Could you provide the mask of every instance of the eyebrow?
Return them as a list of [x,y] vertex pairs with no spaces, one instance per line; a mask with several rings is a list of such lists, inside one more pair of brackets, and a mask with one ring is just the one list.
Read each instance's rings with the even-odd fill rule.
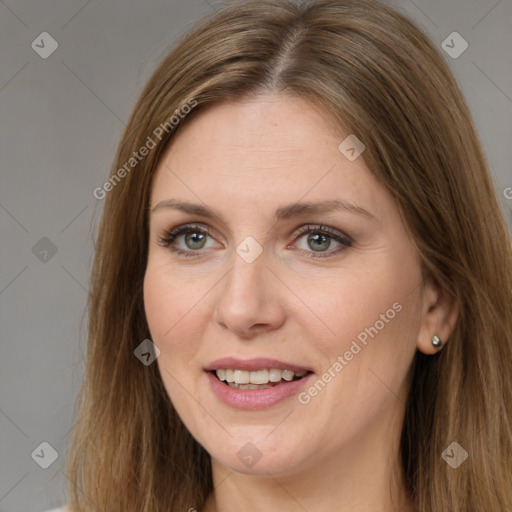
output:
[[[376,217],[363,208],[343,200],[330,200],[319,202],[303,202],[286,205],[278,208],[274,215],[274,220],[285,220],[296,217],[317,214],[324,214],[334,211],[338,211],[356,214],[375,220]],[[216,219],[224,222],[223,217],[208,206],[174,199],[166,199],[158,203],[151,211],[155,212],[159,210],[171,208],[187,213],[200,216],[211,219]]]

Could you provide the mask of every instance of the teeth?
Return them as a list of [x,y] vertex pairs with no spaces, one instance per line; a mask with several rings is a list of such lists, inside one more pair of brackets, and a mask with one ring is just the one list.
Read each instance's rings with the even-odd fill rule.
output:
[[260,389],[264,389],[271,388],[272,386],[265,384],[265,385],[245,384],[228,383],[228,384],[231,388],[245,390],[250,389],[248,390]]
[[291,381],[293,379],[294,373],[293,371],[285,370],[282,373],[282,378],[287,381]]
[[239,389],[260,389],[269,382],[274,383],[280,382],[282,379],[286,381],[292,381],[294,377],[299,378],[306,375],[307,371],[301,371],[296,373],[290,370],[283,370],[272,368],[274,369],[265,369],[254,371],[248,371],[236,369],[220,369],[216,370],[216,374],[219,379],[228,383]]
[[282,376],[282,371],[279,369],[271,369],[269,372],[269,378],[270,382],[278,382],[281,380]]
[[250,372],[249,377],[249,382],[252,384],[267,384],[269,381],[269,374],[268,370],[264,369],[265,370],[252,371]]
[[237,384],[249,384],[250,380],[250,373],[249,371],[239,370],[234,370],[234,382]]

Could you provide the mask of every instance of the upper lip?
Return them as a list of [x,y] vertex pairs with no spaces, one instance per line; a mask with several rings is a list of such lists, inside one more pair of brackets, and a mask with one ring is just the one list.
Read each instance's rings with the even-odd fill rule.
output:
[[232,357],[224,357],[214,361],[205,367],[205,371],[211,371],[219,369],[237,369],[249,371],[255,371],[265,369],[270,369],[274,368],[284,370],[288,370],[296,372],[307,371],[311,371],[310,369],[304,366],[294,364],[269,358],[256,358],[245,360]]

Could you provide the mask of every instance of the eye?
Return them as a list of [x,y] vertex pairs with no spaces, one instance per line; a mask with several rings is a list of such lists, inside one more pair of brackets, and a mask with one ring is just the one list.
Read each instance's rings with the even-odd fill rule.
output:
[[[188,257],[194,257],[199,255],[198,252],[206,246],[207,237],[211,237],[211,232],[209,228],[205,226],[193,225],[183,225],[173,229],[165,233],[159,237],[158,244],[169,249],[176,254]],[[175,246],[177,241],[182,238],[185,245],[185,249],[180,248]]]
[[[323,258],[337,255],[353,244],[352,238],[336,230],[320,224],[321,225],[307,225],[300,228],[295,234],[295,240],[304,238],[308,247],[306,249],[298,248],[304,256],[310,258]],[[177,227],[159,236],[158,244],[181,256],[190,257],[195,257],[200,256],[201,250],[207,248],[207,241],[208,237],[212,237],[212,233],[209,227],[195,224],[190,224]],[[181,239],[185,245],[185,248],[176,246]],[[334,243],[339,245],[337,249],[329,250]]]
[[[305,257],[314,258],[323,258],[333,256],[339,254],[347,248],[352,246],[353,240],[347,235],[320,224],[321,225],[307,225],[300,228],[296,235],[300,238],[305,238],[307,249],[301,249]],[[333,245],[333,241],[338,244],[338,248],[333,250],[327,251]]]

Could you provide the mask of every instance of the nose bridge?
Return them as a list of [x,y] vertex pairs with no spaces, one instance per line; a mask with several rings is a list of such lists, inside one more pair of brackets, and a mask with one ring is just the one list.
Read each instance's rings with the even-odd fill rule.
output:
[[[247,293],[246,287],[256,286],[258,282],[264,280],[264,275],[266,271],[268,252],[264,250],[265,241],[263,235],[258,236],[258,241],[254,236],[250,235],[241,236],[241,230],[238,234],[239,243],[234,246],[234,251],[231,262],[232,266],[228,276],[228,279],[235,292]],[[255,213],[252,215],[259,215]]]
[[254,255],[254,248],[242,241],[236,249],[231,262],[231,268],[226,277],[226,281],[223,290],[223,297],[235,302],[230,306],[234,309],[248,309],[262,300],[262,295],[264,291],[265,273],[268,272],[266,258],[262,251],[256,258]]

